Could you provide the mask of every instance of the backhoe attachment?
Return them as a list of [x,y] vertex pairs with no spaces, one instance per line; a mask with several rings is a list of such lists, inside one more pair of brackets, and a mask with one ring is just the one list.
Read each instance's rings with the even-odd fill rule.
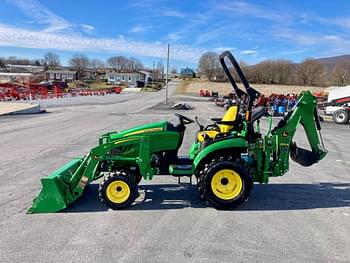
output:
[[[320,122],[317,110],[317,102],[315,97],[308,91],[303,91],[299,96],[298,101],[293,110],[281,120],[277,127],[272,132],[272,134],[276,135],[280,144],[282,143],[289,144],[289,151],[292,160],[303,166],[310,166],[322,159],[326,156],[327,152],[322,139]],[[298,147],[296,143],[291,141],[299,124],[303,126],[305,132],[308,139],[311,150],[309,150]],[[288,162],[286,155],[284,158],[278,161],[285,163]]]

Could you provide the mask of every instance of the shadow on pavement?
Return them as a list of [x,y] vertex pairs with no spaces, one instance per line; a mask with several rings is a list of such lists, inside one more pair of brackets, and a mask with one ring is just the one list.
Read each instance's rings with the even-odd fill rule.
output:
[[[260,211],[267,210],[297,210],[323,208],[350,207],[350,183],[320,183],[316,184],[269,184],[265,185],[255,184],[247,203],[237,208],[236,211],[255,210]],[[198,208],[206,208],[205,203],[201,201],[197,192],[196,185],[183,184],[179,185],[173,184],[149,184],[145,185],[140,185],[140,196],[133,205],[126,210],[152,210],[175,209],[182,209],[187,207]],[[70,207],[64,211],[65,213],[106,211],[108,210],[100,201],[98,195],[98,184],[92,184],[87,187],[83,196]]]

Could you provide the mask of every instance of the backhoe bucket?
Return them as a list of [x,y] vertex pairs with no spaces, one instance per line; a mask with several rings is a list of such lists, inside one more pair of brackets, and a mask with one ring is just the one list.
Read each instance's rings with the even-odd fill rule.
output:
[[290,155],[292,160],[296,162],[305,167],[310,166],[316,163],[320,160],[324,158],[327,153],[327,150],[323,147],[319,145],[317,151],[316,150],[310,151],[309,150],[298,147],[294,141],[290,145]]
[[65,208],[80,196],[73,196],[71,189],[71,181],[72,177],[79,169],[84,159],[85,158],[75,158],[54,172],[50,175],[41,179],[42,189],[40,193],[33,201],[33,205],[28,211],[28,213],[45,213],[56,212],[61,210]]

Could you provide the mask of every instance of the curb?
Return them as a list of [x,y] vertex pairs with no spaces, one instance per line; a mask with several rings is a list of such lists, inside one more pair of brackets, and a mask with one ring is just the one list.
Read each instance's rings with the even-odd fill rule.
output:
[[15,115],[30,114],[34,114],[46,112],[45,110],[41,109],[40,104],[34,104],[14,103],[0,103],[0,116],[9,115]]

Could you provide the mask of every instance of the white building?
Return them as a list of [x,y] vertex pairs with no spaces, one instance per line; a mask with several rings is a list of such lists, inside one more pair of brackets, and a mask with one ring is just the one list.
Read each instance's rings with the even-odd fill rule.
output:
[[147,80],[148,82],[149,73],[145,71],[140,71],[138,72],[128,73],[108,72],[106,74],[107,82],[111,84],[118,84],[116,85],[122,84],[126,85],[130,87],[135,87],[138,83],[142,84],[146,84]]
[[45,72],[46,76],[46,80],[49,81],[66,81],[71,82],[75,80],[76,80],[76,76],[77,72],[76,71],[66,70],[48,70]]

